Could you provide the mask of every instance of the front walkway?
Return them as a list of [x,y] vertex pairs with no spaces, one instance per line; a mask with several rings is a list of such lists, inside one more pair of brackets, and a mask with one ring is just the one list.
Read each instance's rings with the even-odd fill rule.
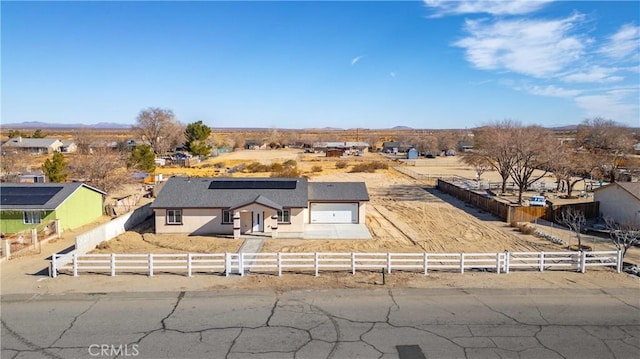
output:
[[297,238],[302,239],[325,239],[329,240],[352,239],[364,239],[362,240],[373,239],[368,229],[365,224],[306,224],[303,233],[278,233],[277,238],[286,239],[293,239]]

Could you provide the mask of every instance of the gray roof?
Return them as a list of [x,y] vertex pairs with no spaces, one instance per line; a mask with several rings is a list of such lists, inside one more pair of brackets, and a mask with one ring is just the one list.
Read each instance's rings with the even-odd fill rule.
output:
[[12,138],[4,143],[2,146],[12,147],[33,148],[47,148],[51,147],[58,142],[60,142],[56,144],[59,146],[63,143],[57,139],[47,138]]
[[[153,203],[151,208],[237,208],[254,202],[274,208],[291,207],[306,208],[308,204],[307,197],[307,180],[303,178],[204,178],[172,177],[165,184]],[[260,186],[255,183],[273,184],[273,186],[266,185]]]
[[308,197],[310,201],[349,201],[353,200],[362,201],[369,201],[368,191],[364,182],[309,182],[309,192]]
[[54,210],[58,207],[70,196],[81,187],[85,187],[104,195],[107,193],[79,182],[74,183],[0,183],[0,196],[2,205],[1,210]]

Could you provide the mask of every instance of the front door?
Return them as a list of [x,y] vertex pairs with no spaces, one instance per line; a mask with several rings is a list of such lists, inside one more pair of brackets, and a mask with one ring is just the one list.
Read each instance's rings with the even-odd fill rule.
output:
[[253,229],[252,227],[253,232],[263,232],[264,230],[264,219],[262,215],[262,212],[259,212],[255,211],[254,213],[253,211]]

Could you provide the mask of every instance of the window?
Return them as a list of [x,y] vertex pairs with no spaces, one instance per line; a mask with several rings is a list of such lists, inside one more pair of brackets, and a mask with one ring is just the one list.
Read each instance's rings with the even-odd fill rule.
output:
[[278,223],[290,223],[290,210],[288,209],[283,209],[282,211],[278,211],[277,213],[278,219]]
[[232,224],[233,222],[233,215],[232,211],[228,210],[222,210],[222,224]]
[[40,224],[41,222],[41,212],[25,211],[24,213],[23,211],[23,216],[24,224]]
[[176,209],[174,210],[167,210],[167,215],[166,213],[167,220],[167,224],[182,224],[182,210],[180,209]]

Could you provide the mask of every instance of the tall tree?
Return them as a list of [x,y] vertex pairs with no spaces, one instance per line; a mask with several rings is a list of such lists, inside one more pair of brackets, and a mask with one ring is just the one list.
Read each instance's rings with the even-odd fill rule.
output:
[[136,125],[134,128],[144,141],[148,143],[156,154],[163,154],[184,140],[182,125],[176,119],[172,110],[159,108],[149,108],[140,112],[136,119]]
[[[546,175],[551,159],[551,152],[555,146],[556,141],[551,132],[539,126],[518,127],[512,132],[514,144],[513,151],[514,157],[512,166],[510,170],[511,177],[518,188],[518,202],[522,204],[522,194],[526,190],[534,183]],[[536,169],[540,172],[536,175],[535,173]]]
[[212,146],[210,145],[208,140],[211,133],[211,129],[200,121],[188,124],[185,130],[185,136],[186,140],[185,144],[188,151],[194,155],[199,156],[208,156],[211,152]]
[[625,158],[632,150],[633,141],[632,132],[626,127],[617,123],[612,120],[606,120],[602,118],[586,119],[582,124],[578,126],[577,139],[577,144],[592,154],[596,170],[601,177],[610,182],[615,182],[619,174],[619,169]]
[[42,167],[43,171],[48,177],[50,182],[64,182],[68,175],[66,170],[67,168],[67,164],[62,154],[58,152],[53,154],[52,159],[46,159]]
[[75,156],[70,166],[72,172],[76,177],[83,178],[90,182],[93,186],[107,192],[120,188],[125,184],[131,182],[131,178],[130,173],[125,169],[126,158],[119,152],[103,148],[96,148],[93,152]]
[[511,170],[515,160],[515,142],[513,138],[513,134],[516,128],[521,127],[520,123],[510,120],[503,120],[503,121],[491,124],[480,128],[474,131],[474,153],[485,158],[498,173],[501,177],[502,181],[501,190],[503,194],[506,190],[506,184],[511,174]]
[[155,169],[155,156],[151,149],[151,147],[147,145],[139,145],[134,148],[131,152],[127,161],[127,167],[140,170],[149,173],[153,172]]
[[34,138],[45,138],[46,136],[46,134],[40,129],[36,129],[33,133],[31,137]]
[[556,148],[553,155],[553,160],[549,162],[548,169],[553,172],[555,177],[558,181],[558,187],[561,183],[565,185],[567,197],[570,198],[574,187],[578,182],[588,177],[591,170],[591,165],[588,159],[588,154],[577,151],[573,145],[563,144]]

